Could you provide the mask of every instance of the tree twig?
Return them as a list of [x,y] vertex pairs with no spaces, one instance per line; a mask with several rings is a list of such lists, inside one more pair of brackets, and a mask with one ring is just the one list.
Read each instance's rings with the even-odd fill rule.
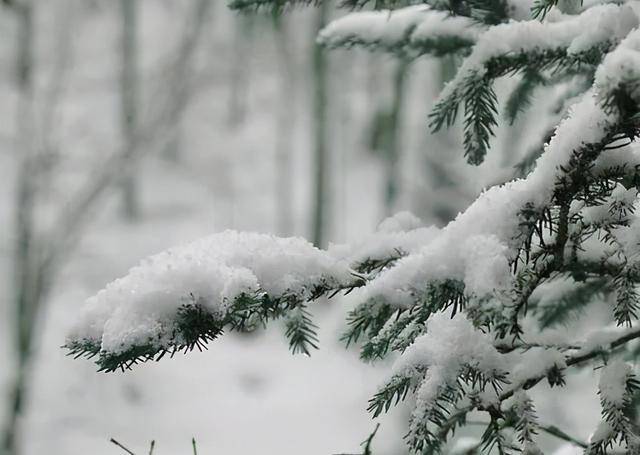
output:
[[115,439],[114,438],[110,438],[110,442],[122,449],[130,455],[134,455],[136,454]]

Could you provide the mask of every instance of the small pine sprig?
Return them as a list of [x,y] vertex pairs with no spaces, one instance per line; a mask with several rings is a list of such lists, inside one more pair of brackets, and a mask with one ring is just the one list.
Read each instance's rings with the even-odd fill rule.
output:
[[417,375],[403,374],[396,374],[390,378],[384,386],[369,400],[369,404],[367,410],[372,413],[374,418],[377,417],[384,412],[388,412],[390,408],[405,400],[410,390],[415,390],[416,384],[416,379]]
[[511,408],[516,420],[514,427],[518,441],[521,446],[521,453],[524,455],[543,455],[535,440],[539,432],[538,419],[532,399],[523,391],[518,391],[513,398],[514,402]]
[[285,320],[285,335],[289,341],[290,349],[293,354],[301,353],[309,356],[311,349],[318,349],[318,342],[317,331],[318,327],[312,322],[311,315],[305,304],[301,304],[288,313]]
[[615,295],[614,316],[618,325],[625,325],[629,327],[632,325],[632,321],[637,320],[640,309],[640,295],[637,288],[638,284],[638,274],[634,267],[625,267],[623,271],[614,279]]

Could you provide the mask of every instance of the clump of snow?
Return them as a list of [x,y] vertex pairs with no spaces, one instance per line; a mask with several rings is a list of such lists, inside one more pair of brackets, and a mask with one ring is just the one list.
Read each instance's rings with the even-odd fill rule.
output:
[[431,242],[439,233],[439,228],[432,226],[424,228],[421,220],[409,212],[404,211],[385,219],[380,223],[376,232],[370,235],[364,236],[361,240],[346,244],[330,244],[328,251],[334,258],[347,261],[349,264],[356,265],[366,260],[380,260],[414,252]]
[[422,415],[434,402],[443,387],[455,385],[459,374],[465,366],[471,366],[490,378],[501,372],[505,371],[504,359],[493,346],[491,337],[474,328],[470,321],[460,312],[452,318],[443,313],[438,313],[429,319],[427,326],[427,333],[418,337],[396,362],[393,368],[394,372],[399,375],[411,375],[415,371],[421,371],[426,369],[426,374],[417,394],[416,414]]
[[292,294],[307,298],[314,286],[325,282],[335,286],[349,281],[352,277],[348,266],[301,238],[280,238],[270,235],[227,231],[181,246],[169,249],[145,260],[138,266],[131,269],[125,277],[115,280],[86,303],[79,321],[70,335],[70,340],[89,340],[100,342],[104,351],[118,353],[138,343],[145,343],[152,339],[154,343],[163,344],[177,312],[182,305],[198,304],[213,314],[222,317],[234,299],[243,294],[266,293],[275,298]]
[[613,52],[608,53],[603,62],[597,70],[595,77],[595,86],[600,96],[605,97],[613,90],[617,88],[621,85],[626,85],[632,97],[637,100],[640,100],[640,89],[638,82],[640,75],[640,30],[635,30],[624,39]]
[[632,372],[630,365],[619,359],[614,359],[603,368],[600,376],[599,385],[599,391],[602,402],[611,407],[622,408],[627,397],[627,381]]
[[533,347],[524,352],[515,352],[509,355],[512,366],[509,376],[509,381],[511,382],[511,386],[516,388],[525,383],[528,379],[543,376],[553,368],[564,370],[567,366],[564,354],[558,350],[553,348]]
[[392,49],[403,45],[408,49],[417,48],[427,40],[446,37],[456,37],[473,43],[483,29],[469,18],[460,16],[452,16],[445,12],[433,10],[426,5],[415,5],[391,11],[387,10],[357,12],[348,14],[329,23],[319,34],[318,40],[321,44],[331,47],[358,44],[369,46],[380,46],[387,49]]

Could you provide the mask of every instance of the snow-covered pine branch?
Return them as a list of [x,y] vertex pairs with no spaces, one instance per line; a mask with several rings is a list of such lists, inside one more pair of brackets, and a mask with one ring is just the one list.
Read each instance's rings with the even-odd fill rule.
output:
[[[476,163],[485,155],[497,111],[493,80],[503,75],[532,71],[555,80],[580,80],[574,102],[528,176],[489,189],[444,229],[426,228],[406,212],[384,222],[377,232],[351,245],[336,245],[321,251],[303,240],[228,231],[154,256],[89,300],[66,344],[73,354],[96,356],[99,367],[108,371],[202,345],[226,330],[242,330],[286,316],[285,329],[294,352],[308,352],[316,343],[309,302],[320,295],[355,290],[361,301],[349,315],[345,343],[361,343],[361,357],[371,360],[395,354],[397,361],[387,380],[371,400],[369,410],[377,416],[412,393],[416,398],[407,440],[413,453],[433,453],[443,449],[471,412],[483,414],[485,430],[478,447],[485,452],[538,454],[537,431],[549,427],[539,420],[532,397],[525,392],[544,381],[554,387],[564,387],[571,370],[606,363],[599,386],[604,420],[589,442],[579,442],[591,453],[638,453],[638,428],[625,413],[638,388],[635,372],[625,361],[636,354],[628,344],[640,337],[640,218],[637,213],[640,180],[640,88],[640,35],[635,1],[604,5],[586,2],[573,12],[560,12],[551,0],[537,13],[544,21],[512,21],[489,27],[480,34],[454,80],[446,87],[434,117],[437,128],[452,123],[460,103],[465,106],[465,136],[468,156]],[[550,328],[594,302],[610,312],[597,330],[578,339]],[[397,37],[406,46],[408,28],[386,29],[394,18],[369,31],[358,23],[336,22],[330,36],[359,36],[368,31],[378,47]],[[448,9],[458,19],[473,17],[469,11],[499,11],[496,2],[473,0]],[[238,0],[247,4],[281,5],[285,2]],[[390,17],[413,11],[436,12],[415,7]],[[549,433],[562,438],[562,430]]]
[[332,22],[319,34],[318,43],[330,48],[361,46],[375,51],[382,50],[400,55],[407,58],[414,58],[426,54],[438,56],[454,53],[467,54],[483,29],[481,25],[466,16],[453,16],[448,12],[436,10],[426,5],[419,5],[393,11],[388,10],[357,12],[349,14]]
[[497,125],[497,101],[493,86],[495,80],[500,77],[524,72],[529,73],[551,72],[556,76],[566,74],[570,76],[582,72],[587,73],[601,62],[605,55],[617,45],[619,41],[638,25],[638,17],[628,4],[617,5],[608,4],[593,7],[576,16],[566,16],[559,14],[554,17],[549,16],[544,23],[536,20],[511,22],[492,27],[480,36],[470,54],[464,61],[453,80],[449,82],[441,94],[431,116],[431,126],[434,131],[453,124],[456,120],[460,105],[464,105],[464,135],[465,153],[470,163],[479,164],[484,160],[494,129]]
[[316,344],[315,327],[304,304],[324,294],[353,289],[364,284],[365,277],[361,272],[371,276],[418,247],[425,239],[433,236],[438,229],[421,227],[418,219],[405,212],[392,217],[381,224],[378,232],[353,245],[333,245],[330,252],[319,250],[303,239],[227,231],[181,246],[175,247],[147,259],[87,301],[83,314],[69,336],[66,345],[73,355],[94,357],[101,370],[110,371],[127,368],[138,362],[160,358],[167,354],[201,348],[226,330],[247,330],[276,318],[286,316],[286,333],[294,352],[307,352]]

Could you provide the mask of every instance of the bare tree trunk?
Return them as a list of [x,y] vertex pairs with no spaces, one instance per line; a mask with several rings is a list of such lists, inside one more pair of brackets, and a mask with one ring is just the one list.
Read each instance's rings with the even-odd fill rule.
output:
[[295,115],[295,90],[294,61],[290,46],[289,36],[284,17],[280,11],[274,11],[273,19],[275,36],[277,41],[276,45],[279,59],[278,63],[281,71],[280,80],[281,86],[280,90],[282,99],[287,99],[287,103],[280,103],[277,121],[276,148],[276,194],[277,232],[283,236],[291,235],[293,224],[292,208],[293,204],[292,157],[291,149],[292,133],[294,129]]
[[386,185],[385,198],[384,202],[386,215],[390,217],[395,209],[399,191],[398,189],[400,178],[399,172],[400,152],[401,117],[404,103],[406,80],[409,64],[407,60],[403,59],[398,62],[393,75],[393,85],[391,107],[390,106],[388,129],[386,136],[385,159],[386,163],[385,174]]
[[[122,132],[124,145],[124,153],[127,158],[135,154],[135,138],[137,133],[138,119],[138,48],[137,44],[138,14],[138,0],[120,0],[120,5],[122,17],[121,62],[121,77],[120,84]],[[136,169],[132,164],[124,173],[122,185],[122,209],[123,217],[128,220],[136,220],[140,214],[140,209],[138,195]]]
[[[312,205],[313,209],[312,222],[312,237],[314,245],[321,248],[327,244],[327,230],[328,222],[327,218],[329,201],[327,195],[328,163],[327,140],[329,123],[327,118],[328,90],[328,58],[321,46],[314,42],[312,56],[313,110],[313,138],[314,142],[313,157],[313,195]],[[318,7],[314,35],[323,28],[328,18],[330,2],[324,1]]]
[[15,455],[20,452],[17,441],[19,433],[19,420],[23,410],[31,349],[32,331],[39,291],[37,283],[33,283],[34,257],[35,244],[34,239],[35,178],[33,174],[35,169],[35,160],[33,142],[33,116],[31,111],[33,107],[33,7],[28,1],[15,6],[15,12],[18,23],[16,77],[19,94],[18,108],[19,128],[17,135],[18,148],[20,152],[15,205],[16,210],[14,271],[15,295],[14,300],[16,369],[10,393],[9,412],[2,436],[2,450],[4,455]]

